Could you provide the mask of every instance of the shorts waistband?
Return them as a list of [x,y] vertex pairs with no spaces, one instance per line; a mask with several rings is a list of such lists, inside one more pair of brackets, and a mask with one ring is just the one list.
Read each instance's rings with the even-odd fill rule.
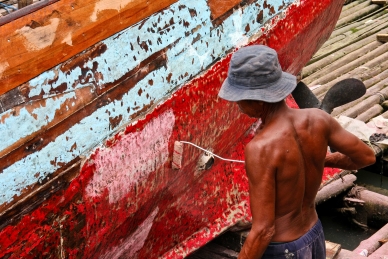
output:
[[314,226],[306,233],[299,238],[293,241],[289,242],[276,244],[277,243],[270,243],[265,252],[266,255],[275,255],[279,254],[279,251],[283,251],[287,249],[291,251],[296,251],[305,246],[308,245],[314,241],[317,237],[323,233],[323,230],[322,225],[320,220],[318,218],[318,220]]

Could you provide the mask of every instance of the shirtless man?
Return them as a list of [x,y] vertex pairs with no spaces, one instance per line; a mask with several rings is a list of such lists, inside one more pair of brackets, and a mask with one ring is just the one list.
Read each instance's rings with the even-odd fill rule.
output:
[[[293,109],[288,107],[284,100],[296,86],[296,78],[292,75],[282,71],[278,61],[277,54],[272,48],[261,45],[242,48],[233,54],[227,77],[219,93],[221,98],[237,103],[241,111],[248,116],[261,119],[262,123],[260,128],[253,139],[245,148],[246,171],[249,182],[249,189],[252,218],[252,226],[238,259],[269,258],[308,258],[325,259],[325,241],[323,231],[315,209],[315,198],[322,180],[324,167],[334,167],[349,170],[359,169],[375,162],[374,151],[356,137],[344,129],[328,114],[318,109]],[[327,155],[328,145],[339,152]]]

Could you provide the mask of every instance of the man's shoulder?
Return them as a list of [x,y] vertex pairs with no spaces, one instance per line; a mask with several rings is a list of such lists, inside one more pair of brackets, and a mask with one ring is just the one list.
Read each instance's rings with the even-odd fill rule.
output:
[[320,127],[324,127],[330,125],[330,123],[333,119],[330,114],[329,114],[322,110],[317,108],[308,108],[310,109],[305,109],[295,110],[295,118],[296,118],[300,121],[307,123],[310,125],[315,125]]

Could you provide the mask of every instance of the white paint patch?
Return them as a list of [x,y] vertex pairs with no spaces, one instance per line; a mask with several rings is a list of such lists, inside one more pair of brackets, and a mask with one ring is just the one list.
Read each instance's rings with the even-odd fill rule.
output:
[[144,181],[148,176],[152,172],[164,163],[169,158],[168,144],[175,121],[175,117],[171,109],[149,122],[142,131],[123,135],[121,140],[113,147],[100,150],[94,159],[96,167],[96,171],[91,181],[86,189],[87,195],[91,197],[102,195],[106,188],[109,192],[109,202],[112,203],[116,202],[126,195],[136,183]]
[[60,20],[59,18],[51,18],[51,23],[45,26],[38,27],[34,29],[28,26],[25,26],[15,32],[19,34],[26,38],[26,42],[24,44],[27,50],[32,51],[37,51],[45,48],[51,45],[55,39],[56,33]]
[[134,255],[143,247],[146,240],[153,224],[153,222],[159,210],[157,207],[147,218],[143,223],[139,225],[136,231],[130,236],[123,240],[121,244],[111,249],[106,253],[99,258],[104,259],[117,259],[122,257],[120,256],[125,256],[125,258],[134,258]]
[[73,34],[69,33],[68,34],[61,43],[65,43],[70,46],[73,46],[72,41],[72,35]]
[[202,67],[205,63],[205,60],[208,59],[209,59],[210,55],[209,56],[210,50],[209,50],[205,53],[203,55],[199,55],[198,53],[192,45],[190,45],[189,50],[189,51],[188,55],[191,56],[196,56],[198,58],[199,62],[201,65]]
[[100,1],[96,3],[93,14],[91,15],[90,20],[94,22],[97,21],[97,16],[100,11],[107,10],[115,10],[119,11],[124,7],[131,2],[133,2],[133,0],[100,0]]
[[234,32],[229,34],[230,39],[233,45],[237,47],[240,47],[245,45],[248,43],[248,39],[245,35],[243,28],[243,17],[242,10],[239,9],[238,11],[233,18],[233,23],[235,30]]
[[3,62],[1,62],[0,65],[0,77],[4,71],[9,67],[9,63],[5,61]]

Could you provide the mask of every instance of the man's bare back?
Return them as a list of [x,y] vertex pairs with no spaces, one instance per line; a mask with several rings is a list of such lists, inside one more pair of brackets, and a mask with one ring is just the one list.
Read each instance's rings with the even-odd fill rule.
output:
[[[336,166],[346,169],[355,169],[373,163],[375,158],[373,151],[356,137],[343,129],[331,116],[318,109],[308,109],[300,110],[288,108],[284,101],[276,104],[270,104],[258,101],[238,101],[240,110],[250,116],[264,119],[263,125],[251,142],[247,145],[245,151],[246,169],[250,186],[250,198],[253,221],[252,232],[256,233],[256,237],[261,237],[257,247],[266,246],[271,242],[289,242],[297,239],[306,233],[317,222],[318,218],[315,208],[315,198],[322,180],[324,166]],[[328,145],[349,155],[337,154],[327,155]]]
[[[264,127],[249,144],[246,152],[248,157],[257,155],[254,153],[250,154],[249,152],[254,149],[260,149],[265,150],[265,154],[262,158],[266,160],[266,164],[275,169],[272,172],[268,171],[266,173],[272,174],[275,179],[275,217],[275,232],[271,241],[276,242],[288,242],[297,239],[309,230],[317,222],[317,215],[315,209],[315,198],[321,182],[324,165],[324,161],[327,151],[327,134],[325,124],[328,126],[326,114],[322,114],[322,112],[317,110],[299,110],[287,109],[281,116],[265,125]],[[251,174],[260,174],[260,168],[258,168]],[[246,165],[249,167],[255,167],[255,165]]]
[[[237,103],[242,113],[262,120],[261,128],[253,139],[245,148],[246,171],[249,183],[250,206],[252,215],[252,228],[239,255],[239,259],[261,258],[264,254],[265,258],[306,258],[321,259],[325,258],[325,243],[322,226],[315,210],[315,198],[322,180],[324,167],[333,167],[350,170],[358,169],[374,163],[375,157],[373,150],[356,137],[342,128],[330,115],[318,109],[308,109],[300,110],[288,108],[284,100],[296,88],[296,77],[282,70],[275,50],[263,45],[256,45],[241,48],[232,55],[227,78],[220,89],[219,96],[223,99]],[[339,152],[327,155],[328,146]]]

